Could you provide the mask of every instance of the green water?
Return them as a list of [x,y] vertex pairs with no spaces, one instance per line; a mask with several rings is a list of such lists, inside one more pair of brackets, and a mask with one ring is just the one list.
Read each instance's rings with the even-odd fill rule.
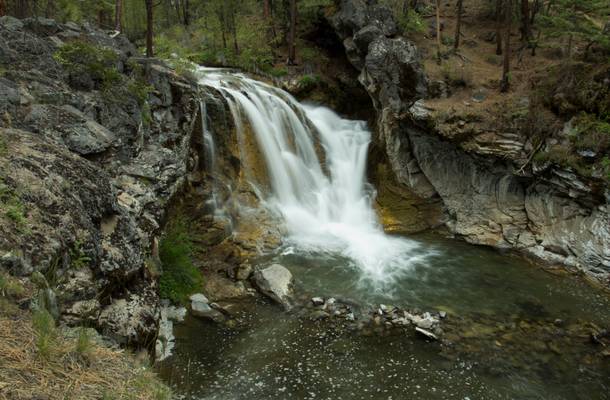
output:
[[610,301],[607,295],[593,289],[574,277],[554,276],[518,257],[432,235],[415,236],[430,255],[390,285],[380,289],[368,282],[361,282],[347,260],[320,254],[286,254],[260,260],[264,263],[280,262],[292,271],[296,278],[298,292],[303,296],[317,295],[351,299],[362,304],[388,304],[425,310],[442,309],[449,313],[444,329],[451,344],[429,343],[407,332],[378,329],[364,332],[332,321],[309,321],[305,310],[286,313],[269,303],[246,304],[235,318],[236,326],[231,327],[190,319],[176,328],[177,343],[176,354],[158,367],[163,377],[186,399],[452,399],[610,399],[610,358],[600,355],[604,348],[591,343],[589,330],[610,325]]

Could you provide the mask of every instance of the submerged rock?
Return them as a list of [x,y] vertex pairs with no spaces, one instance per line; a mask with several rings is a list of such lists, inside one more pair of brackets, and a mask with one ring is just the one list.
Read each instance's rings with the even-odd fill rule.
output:
[[195,294],[190,297],[191,303],[191,311],[194,316],[201,318],[208,319],[212,320],[216,322],[220,322],[224,320],[224,317],[222,313],[216,310],[211,307],[208,300],[204,295],[199,293],[200,294]]
[[261,292],[273,300],[283,305],[286,310],[292,308],[293,291],[294,279],[290,271],[281,265],[277,264],[272,265],[254,272],[254,281]]

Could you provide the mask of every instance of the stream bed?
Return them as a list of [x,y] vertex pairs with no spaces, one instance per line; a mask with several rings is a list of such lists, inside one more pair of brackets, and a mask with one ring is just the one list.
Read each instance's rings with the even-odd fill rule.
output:
[[594,343],[597,336],[610,326],[610,297],[572,276],[554,275],[517,256],[431,234],[411,236],[427,256],[415,260],[409,269],[380,286],[362,279],[349,259],[326,253],[301,253],[289,247],[281,249],[277,254],[260,260],[260,264],[281,263],[295,275],[298,296],[305,302],[313,296],[347,299],[364,307],[382,304],[448,313],[443,324],[444,333],[441,342],[428,341],[406,329],[364,328],[330,319],[312,320],[305,306],[286,313],[276,305],[260,300],[243,301],[230,323],[221,324],[190,318],[175,327],[176,343],[175,355],[159,365],[160,374],[183,399],[330,399],[610,399],[610,354],[604,342]]

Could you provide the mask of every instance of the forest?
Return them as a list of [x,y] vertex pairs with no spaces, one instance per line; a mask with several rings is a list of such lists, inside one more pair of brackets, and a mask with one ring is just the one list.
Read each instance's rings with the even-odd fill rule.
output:
[[[320,56],[308,35],[323,16],[332,14],[338,5],[332,0],[63,0],[0,0],[0,16],[7,14],[22,18],[30,16],[42,16],[60,21],[87,22],[110,31],[122,32],[131,40],[140,44],[147,55],[165,58],[176,57],[207,65],[231,66],[281,75],[286,73],[285,66],[313,62]],[[471,17],[469,23],[478,23],[473,18],[495,26],[496,55],[503,55],[503,90],[507,90],[510,73],[510,60],[513,52],[521,57],[526,50],[534,56],[540,47],[557,47],[559,41],[563,56],[568,59],[579,57],[586,60],[598,50],[607,55],[610,50],[610,26],[605,18],[610,12],[610,4],[604,0],[490,0],[483,2],[486,9]],[[445,0],[379,0],[393,11],[403,33],[408,37],[420,34],[435,40],[438,60],[460,48],[463,10],[463,1],[452,2],[452,14],[456,16],[454,32],[444,32],[443,19],[449,5]],[[582,51],[574,55],[575,43],[583,43]],[[425,21],[431,17],[436,20],[427,25]],[[511,38],[513,32],[518,32],[518,39]]]

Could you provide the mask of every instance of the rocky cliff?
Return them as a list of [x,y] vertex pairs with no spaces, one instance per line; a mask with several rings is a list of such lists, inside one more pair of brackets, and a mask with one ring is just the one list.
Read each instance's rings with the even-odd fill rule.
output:
[[69,23],[64,25],[45,19],[15,19],[3,16],[0,20],[0,222],[0,265],[16,275],[27,276],[39,270],[56,292],[62,321],[70,325],[89,325],[121,343],[149,346],[156,337],[159,307],[155,276],[158,240],[168,205],[187,183],[189,172],[197,169],[201,153],[199,89],[193,82],[179,76],[159,62],[150,63],[138,57],[135,48],[122,36],[113,37],[93,28]]
[[[359,79],[370,95],[377,113],[377,144],[383,148],[397,180],[423,198],[441,200],[444,207],[447,228],[471,243],[521,250],[545,260],[575,267],[607,285],[610,273],[610,191],[603,179],[583,177],[571,169],[548,164],[542,168],[531,160],[536,150],[530,134],[517,126],[496,124],[491,118],[487,124],[470,124],[463,115],[440,121],[428,106],[426,90],[428,83],[415,46],[400,35],[392,14],[375,1],[357,0],[340,0],[337,13],[329,19],[343,44],[350,62],[360,72]],[[507,110],[498,109],[498,115]]]

